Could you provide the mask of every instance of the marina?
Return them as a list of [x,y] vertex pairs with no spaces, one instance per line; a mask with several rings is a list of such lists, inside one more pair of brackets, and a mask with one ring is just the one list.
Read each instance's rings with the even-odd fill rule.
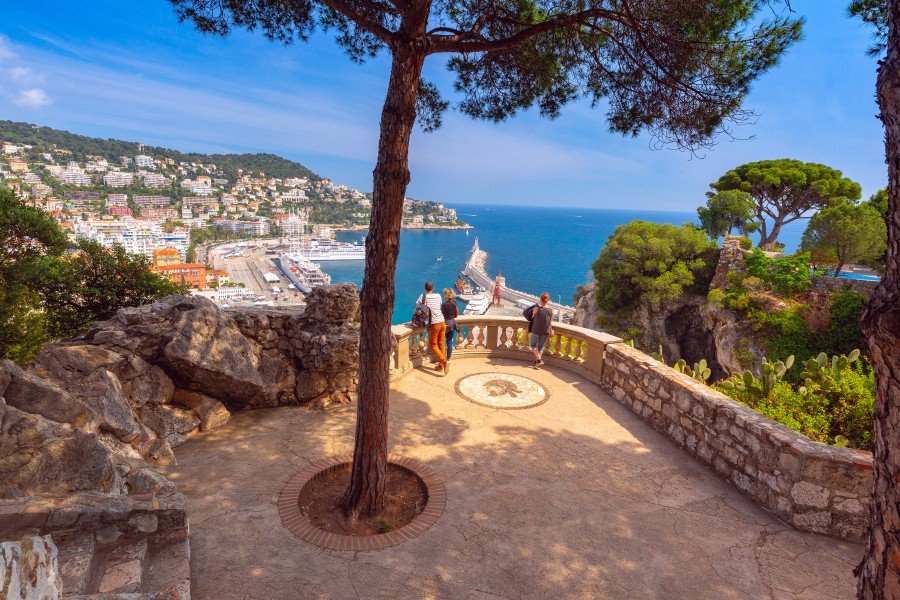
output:
[[[479,248],[478,236],[476,237],[469,258],[461,275],[467,277],[477,286],[485,290],[493,291],[495,286],[499,286],[500,301],[506,301],[518,309],[519,306],[530,306],[538,302],[538,296],[519,291],[506,286],[505,280],[502,276],[492,279],[486,272],[487,253]],[[575,311],[574,307],[551,301],[550,306],[558,314],[560,319],[564,321],[571,318]]]

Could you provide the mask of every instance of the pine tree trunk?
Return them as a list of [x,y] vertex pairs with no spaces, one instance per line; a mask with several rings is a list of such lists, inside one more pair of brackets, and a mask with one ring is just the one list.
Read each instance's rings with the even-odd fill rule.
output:
[[874,426],[875,441],[874,458],[874,484],[866,555],[855,572],[858,576],[858,598],[866,600],[900,599],[900,30],[900,0],[887,0],[889,30],[887,56],[879,68],[877,84],[877,96],[886,136],[886,156],[888,168],[888,245],[885,275],[867,305],[862,318],[863,331],[866,337],[875,371],[876,391]]
[[391,325],[395,296],[395,273],[399,248],[399,239],[405,191],[410,179],[408,164],[409,140],[416,116],[416,95],[426,52],[411,42],[397,44],[393,51],[392,68],[380,126],[381,133],[374,176],[372,210],[369,232],[366,241],[366,261],[361,300],[360,361],[359,371],[357,423],[350,485],[340,501],[349,514],[377,514],[384,506],[385,483],[388,443],[388,407],[390,359],[392,338]]

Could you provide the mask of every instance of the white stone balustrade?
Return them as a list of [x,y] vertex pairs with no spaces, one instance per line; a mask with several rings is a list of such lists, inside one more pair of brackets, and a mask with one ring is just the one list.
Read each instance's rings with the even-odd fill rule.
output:
[[[461,329],[453,351],[453,360],[464,358],[503,357],[533,362],[534,358],[529,346],[528,322],[522,317],[461,316],[456,320]],[[576,326],[559,323],[553,323],[553,332],[544,350],[544,363],[562,367],[580,374],[590,381],[599,384],[601,380],[604,352],[607,345],[622,342],[620,338],[607,334]],[[410,369],[420,365],[430,354],[427,329],[412,327],[410,323],[392,327],[397,345],[392,358],[392,380],[401,376]]]

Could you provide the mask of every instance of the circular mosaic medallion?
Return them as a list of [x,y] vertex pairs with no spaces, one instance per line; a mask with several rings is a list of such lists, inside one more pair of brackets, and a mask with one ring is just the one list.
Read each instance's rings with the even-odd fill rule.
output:
[[455,387],[458,395],[476,404],[493,408],[508,409],[520,409],[533,407],[545,403],[549,397],[549,392],[540,384],[526,377],[502,373],[479,373],[462,378],[457,382]]

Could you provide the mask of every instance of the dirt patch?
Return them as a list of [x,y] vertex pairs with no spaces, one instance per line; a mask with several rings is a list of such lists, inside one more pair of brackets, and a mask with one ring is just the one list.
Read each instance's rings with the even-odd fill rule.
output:
[[427,488],[419,477],[403,467],[389,463],[386,470],[385,508],[378,516],[368,517],[348,518],[336,504],[339,497],[349,485],[350,475],[350,466],[311,479],[301,490],[298,501],[301,514],[305,515],[312,525],[325,531],[339,535],[364,536],[387,533],[400,528],[414,520],[425,508],[428,498]]

